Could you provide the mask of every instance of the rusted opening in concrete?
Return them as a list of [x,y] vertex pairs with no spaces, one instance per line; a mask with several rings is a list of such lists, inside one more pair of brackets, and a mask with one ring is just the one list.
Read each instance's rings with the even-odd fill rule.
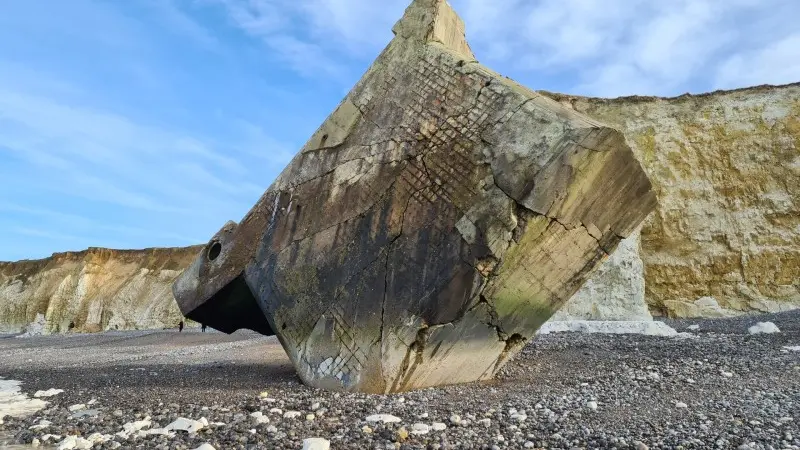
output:
[[221,252],[222,248],[222,247],[220,243],[215,241],[216,242],[212,242],[207,252],[207,257],[209,261],[213,261],[218,258]]

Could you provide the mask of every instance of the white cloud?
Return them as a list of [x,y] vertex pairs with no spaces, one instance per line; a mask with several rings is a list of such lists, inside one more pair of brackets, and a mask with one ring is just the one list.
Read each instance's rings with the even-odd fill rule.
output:
[[254,0],[206,0],[210,3],[220,3],[225,7],[235,23],[249,33],[258,36],[267,36],[276,32],[284,31],[290,27],[291,23],[286,11],[292,4],[286,1]]
[[346,71],[343,64],[330,56],[323,46],[286,34],[279,33],[274,35],[264,36],[264,41],[273,53],[288,64],[293,70],[304,76],[320,76],[342,78]]
[[45,219],[53,220],[62,225],[74,226],[72,225],[83,226],[91,225],[92,221],[80,215],[73,214],[33,207],[20,205],[12,202],[4,201],[0,201],[0,212],[11,213],[19,213]]
[[[749,0],[679,0],[664,2],[637,0],[545,0],[526,2],[504,1],[503,13],[490,13],[482,0],[463,0],[469,38],[473,22],[478,24],[474,39],[479,59],[481,50],[487,47],[492,63],[508,63],[520,74],[557,76],[562,74],[575,81],[560,88],[570,91],[590,95],[612,96],[633,94],[652,95],[672,95],[689,91],[697,92],[711,88],[711,76],[730,53],[763,41],[778,42],[795,28],[794,17],[800,16],[800,4],[775,0],[760,2]],[[785,15],[782,19],[756,20],[780,11]],[[488,14],[491,20],[481,21],[481,16]],[[496,48],[506,49],[497,53]]]
[[221,51],[221,45],[218,39],[213,35],[211,31],[201,25],[189,15],[179,8],[174,2],[176,0],[146,0],[146,5],[154,9],[157,15],[170,31],[185,36],[193,40],[208,50]]
[[717,69],[714,87],[722,89],[752,85],[769,84],[786,84],[800,81],[800,33],[795,33],[775,42],[768,44],[760,49],[742,52],[733,55],[726,59]]
[[[794,62],[780,59],[797,55],[790,35],[796,29],[795,18],[800,16],[800,3],[777,0],[677,0],[666,2],[643,0],[450,0],[466,22],[468,38],[480,59],[521,79],[541,80],[558,85],[532,86],[545,89],[558,89],[589,95],[613,96],[630,94],[667,95],[708,90],[719,84],[730,87],[760,83],[761,79],[787,82],[798,78]],[[335,67],[334,73],[342,73],[340,66],[353,58],[372,59],[391,37],[390,29],[407,5],[407,1],[331,0],[208,0],[223,4],[239,28],[263,39],[272,52],[281,53],[292,68],[305,76],[317,73],[328,75],[325,68]],[[745,61],[756,57],[762,67],[747,76],[736,75]]]
[[[94,236],[90,233],[172,242],[176,245],[202,242],[227,219],[238,220],[261,195],[269,183],[268,174],[279,169],[290,158],[284,145],[271,138],[257,125],[248,123],[247,133],[242,130],[240,122],[231,120],[232,139],[222,143],[203,135],[154,126],[108,110],[86,106],[64,94],[83,92],[57,83],[58,90],[46,90],[51,84],[47,79],[15,80],[7,72],[0,77],[0,151],[0,173],[4,187],[0,195],[0,209],[12,213],[26,224],[7,229],[18,235],[47,238],[78,249],[92,242],[114,242]],[[104,212],[103,206],[93,208],[90,219],[58,210],[33,206],[21,207],[15,203],[17,196],[33,196],[38,202],[51,203],[56,198],[64,205],[71,198],[81,205],[104,204],[131,212],[118,219]],[[153,227],[130,226],[130,224],[153,222]],[[70,233],[59,231],[63,226],[74,231]],[[253,146],[256,142],[260,145],[258,156]],[[47,96],[36,95],[38,91],[50,92]],[[152,221],[140,220],[148,216],[155,217]],[[40,81],[43,89],[35,89]]]
[[[332,40],[325,33],[321,33],[326,27],[312,28],[313,15],[310,20],[305,7],[309,4],[290,0],[205,0],[201,3],[221,6],[228,15],[233,24],[250,36],[259,40],[268,48],[270,55],[281,61],[297,73],[307,77],[321,76],[342,79],[346,76],[346,65],[336,57],[343,54],[333,44],[342,40]],[[359,13],[348,17],[361,17],[363,13]]]
[[374,57],[374,53],[386,45],[392,37],[391,28],[401,16],[408,2],[395,0],[374,1],[370,0],[307,0],[296,3],[308,24],[311,36],[321,42],[329,42],[328,47],[338,47],[343,53],[366,58]]

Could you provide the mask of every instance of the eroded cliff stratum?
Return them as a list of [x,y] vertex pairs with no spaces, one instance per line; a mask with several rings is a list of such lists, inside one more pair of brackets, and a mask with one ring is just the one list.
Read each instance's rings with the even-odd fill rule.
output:
[[657,211],[648,218],[642,230],[640,255],[643,260],[647,303],[654,312],[678,316],[716,315],[747,311],[777,311],[800,306],[800,83],[778,87],[768,86],[669,99],[638,97],[609,100],[550,95],[577,110],[621,129],[650,177],[659,199]]
[[0,264],[0,332],[18,332],[41,313],[46,319],[46,331],[56,332],[68,330],[70,323],[74,321],[75,331],[97,331],[109,329],[142,329],[175,327],[182,317],[171,293],[171,283],[194,258],[200,247],[170,249],[116,250],[93,248],[79,252],[58,253],[46,259]]
[[[639,236],[630,237],[564,309],[568,315],[586,318],[609,318],[642,317],[645,303],[652,313],[676,316],[721,315],[755,311],[776,311],[800,306],[800,84],[780,86],[768,86],[672,98],[630,97],[615,99],[596,99],[541,92],[584,114],[620,129],[653,183],[659,202],[657,210],[648,217]],[[196,255],[200,247],[122,251],[101,249],[57,254],[44,260],[0,263],[0,331],[17,331],[43,313],[50,331],[64,331],[73,320],[78,330],[174,327],[181,317],[170,290],[171,283]]]

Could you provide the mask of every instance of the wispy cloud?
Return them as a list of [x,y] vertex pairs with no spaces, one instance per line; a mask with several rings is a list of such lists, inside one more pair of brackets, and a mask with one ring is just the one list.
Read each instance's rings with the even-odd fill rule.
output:
[[179,7],[175,0],[142,0],[145,5],[154,10],[156,17],[169,31],[189,38],[193,40],[202,47],[208,50],[215,51],[223,51],[223,45],[212,32]]
[[304,14],[303,4],[287,0],[206,0],[207,2],[222,7],[234,25],[252,37],[259,40],[269,51],[269,55],[300,75],[307,77],[323,76],[345,79],[347,71],[346,65],[336,57],[344,55],[331,42],[324,39],[309,26],[308,18]]
[[[731,86],[758,82],[782,83],[800,76],[795,64],[780,64],[781,58],[797,56],[791,35],[796,31],[795,17],[800,16],[800,3],[780,0],[679,0],[664,2],[645,0],[495,0],[450,0],[467,23],[467,34],[478,56],[509,75],[545,89],[557,89],[590,95],[612,96],[632,94],[656,94],[669,95],[710,89],[718,85]],[[225,6],[233,22],[249,34],[262,38],[271,52],[284,53],[289,65],[304,75],[314,74],[329,75],[324,69],[345,62],[370,58],[391,38],[390,28],[409,2],[398,0],[376,2],[364,0],[208,0]],[[741,63],[756,57],[761,66],[752,76],[735,75]]]
[[725,59],[716,72],[715,87],[721,89],[770,83],[775,84],[784,84],[800,81],[800,32],[783,37],[775,42],[767,43],[759,48],[740,51]]
[[[496,63],[506,63],[524,79],[527,74],[547,83],[555,79],[569,80],[559,89],[589,95],[612,96],[635,94],[674,95],[689,91],[696,92],[710,89],[720,84],[713,81],[713,74],[736,62],[728,62],[729,56],[749,47],[760,54],[785,39],[797,28],[793,17],[800,15],[800,4],[775,0],[678,0],[667,2],[656,2],[641,0],[543,0],[529,2],[502,0],[503,5],[492,11],[481,0],[464,0],[453,3],[464,5],[469,30],[478,41],[478,51],[486,49],[486,55]],[[765,70],[756,77],[763,83],[782,83],[792,78],[800,78],[800,73],[795,69],[782,70],[782,75],[771,73],[766,67],[778,68],[775,60],[765,61]],[[727,84],[726,88],[746,84],[752,80],[739,79]]]
[[[186,210],[197,206],[198,194],[180,195],[188,179],[202,192],[211,180],[198,173],[198,168],[211,164],[218,173],[232,173],[240,176],[244,169],[241,163],[217,153],[194,138],[133,122],[119,115],[60,103],[54,100],[0,89],[0,133],[32,136],[36,139],[11,141],[3,146],[14,151],[12,157],[24,159],[38,168],[42,174],[49,174],[44,182],[62,194],[71,194],[118,204],[122,206],[165,212]],[[227,191],[242,191],[242,181],[232,181]],[[214,203],[219,194],[205,196],[204,203]],[[218,199],[217,203],[224,203],[225,199]]]

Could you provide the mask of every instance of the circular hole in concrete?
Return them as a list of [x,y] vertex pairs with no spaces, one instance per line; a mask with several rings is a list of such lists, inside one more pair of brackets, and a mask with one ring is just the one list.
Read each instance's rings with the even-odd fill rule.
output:
[[215,241],[210,246],[207,253],[207,256],[210,261],[214,261],[220,255],[222,247],[220,243]]

